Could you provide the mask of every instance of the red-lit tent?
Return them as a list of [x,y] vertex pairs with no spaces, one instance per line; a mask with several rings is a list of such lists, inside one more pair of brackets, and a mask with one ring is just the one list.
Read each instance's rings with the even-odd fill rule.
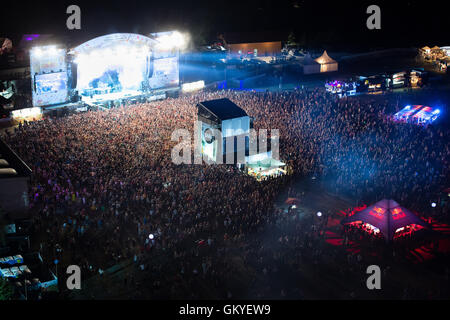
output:
[[395,232],[399,229],[411,225],[419,225],[425,227],[430,227],[427,223],[405,208],[400,206],[398,203],[393,200],[388,200],[384,199],[345,219],[340,223],[347,224],[360,221],[364,223],[367,223],[379,229],[386,239],[387,241],[391,241],[394,237]]
[[296,198],[288,198],[285,202],[285,204],[292,205],[300,204],[301,203],[300,199]]

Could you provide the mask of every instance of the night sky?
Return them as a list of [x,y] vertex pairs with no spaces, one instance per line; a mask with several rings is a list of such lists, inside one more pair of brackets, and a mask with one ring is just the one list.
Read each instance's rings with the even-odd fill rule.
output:
[[[207,43],[213,41],[218,33],[229,32],[259,32],[264,30],[294,32],[298,41],[306,47],[327,47],[341,50],[350,49],[373,49],[387,47],[396,47],[450,45],[449,2],[399,1],[333,1],[311,0],[273,0],[227,1],[223,0],[195,1],[110,0],[106,1],[55,1],[43,0],[34,2],[10,1],[2,4],[2,16],[6,18],[1,20],[0,36],[8,36],[14,39],[25,33],[46,33],[60,35],[83,41],[99,35],[115,32],[125,32],[148,33],[175,29],[192,33],[198,43]],[[82,15],[82,28],[79,32],[66,30],[66,7],[72,4],[80,5]],[[373,3],[379,5],[382,10],[382,30],[371,31],[366,28],[366,8]]]

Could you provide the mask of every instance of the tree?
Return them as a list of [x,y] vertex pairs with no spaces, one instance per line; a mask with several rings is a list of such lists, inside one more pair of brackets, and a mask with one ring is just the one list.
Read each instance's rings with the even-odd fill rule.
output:
[[3,279],[0,279],[0,301],[10,300],[13,298],[14,292],[13,288],[10,283]]
[[298,45],[295,34],[293,31],[291,31],[288,36],[288,39],[287,44],[290,46],[296,46]]

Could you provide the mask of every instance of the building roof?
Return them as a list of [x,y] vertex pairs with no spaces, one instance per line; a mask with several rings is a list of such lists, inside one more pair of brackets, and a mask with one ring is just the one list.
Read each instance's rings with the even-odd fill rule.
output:
[[228,99],[224,98],[223,99],[219,99],[200,102],[199,105],[206,109],[215,116],[221,121],[226,120],[248,116],[246,112],[238,106]]

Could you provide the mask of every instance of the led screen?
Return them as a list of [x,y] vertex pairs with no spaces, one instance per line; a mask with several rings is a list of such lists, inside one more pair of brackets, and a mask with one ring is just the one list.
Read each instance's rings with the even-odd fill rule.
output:
[[178,57],[169,57],[171,58],[154,59],[154,71],[152,75],[149,80],[149,85],[152,89],[168,87],[178,86],[179,82],[178,61]]
[[66,90],[67,78],[67,72],[58,72],[60,73],[45,74],[41,75],[37,75],[35,79],[36,92],[38,95],[50,93],[56,93],[59,91]]
[[68,101],[68,81],[66,61],[66,51],[63,49],[59,49],[52,46],[45,47],[37,47],[30,51],[30,69],[32,84],[32,92],[33,106],[38,107],[63,103]]

